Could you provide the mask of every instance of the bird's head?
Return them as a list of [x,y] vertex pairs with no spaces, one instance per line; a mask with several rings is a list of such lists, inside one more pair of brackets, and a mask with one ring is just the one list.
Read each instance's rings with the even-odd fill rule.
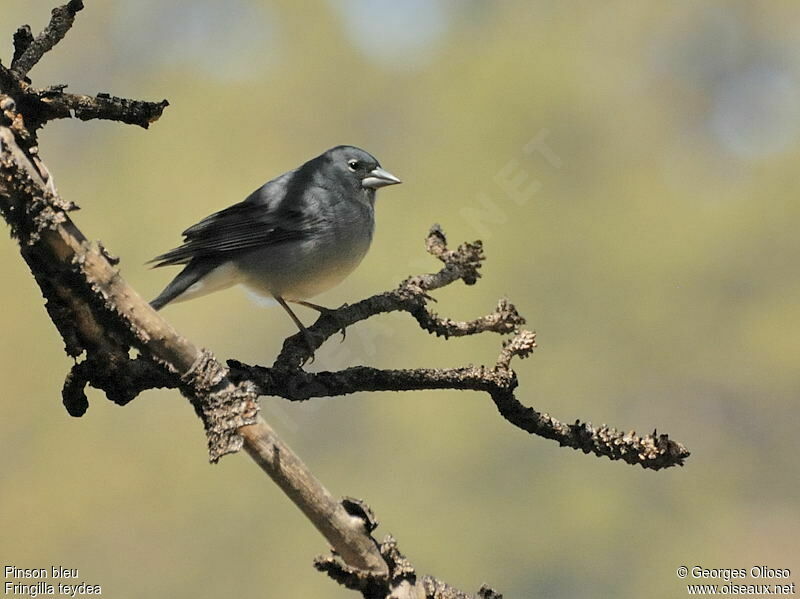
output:
[[338,146],[327,151],[325,155],[330,165],[339,175],[344,180],[350,181],[356,187],[368,190],[375,190],[382,187],[401,183],[401,180],[381,167],[376,158],[362,149],[352,146]]

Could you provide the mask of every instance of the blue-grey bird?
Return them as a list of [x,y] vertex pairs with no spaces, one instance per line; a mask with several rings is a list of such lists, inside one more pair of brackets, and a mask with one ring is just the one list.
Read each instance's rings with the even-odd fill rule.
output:
[[377,189],[402,182],[398,178],[382,168],[376,158],[363,150],[352,146],[336,146],[299,167],[266,183],[240,202],[207,217],[183,232],[184,241],[182,245],[155,258],[156,267],[179,264],[185,267],[150,304],[157,310],[171,302],[184,301],[241,283],[258,295],[275,299],[286,311],[308,340],[308,332],[286,302],[298,303],[322,311],[326,310],[306,300],[338,284],[358,266],[369,248],[374,233],[374,203]]

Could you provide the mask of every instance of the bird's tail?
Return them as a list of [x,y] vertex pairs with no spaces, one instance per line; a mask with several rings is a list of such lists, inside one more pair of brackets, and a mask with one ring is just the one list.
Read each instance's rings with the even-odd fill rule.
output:
[[222,270],[218,262],[192,260],[183,269],[150,304],[155,310],[159,310],[167,304],[175,300],[182,301],[232,285],[235,281],[206,281],[205,278],[216,279],[221,277],[214,277],[214,271]]

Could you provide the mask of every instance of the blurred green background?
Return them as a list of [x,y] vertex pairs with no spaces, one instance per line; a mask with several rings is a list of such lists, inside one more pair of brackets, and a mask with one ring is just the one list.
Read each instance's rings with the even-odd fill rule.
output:
[[[376,243],[359,271],[317,301],[334,306],[393,286],[406,275],[436,268],[421,244],[429,225],[440,222],[454,244],[481,237],[488,257],[480,284],[439,291],[437,311],[457,319],[490,312],[499,296],[508,295],[538,333],[539,350],[517,366],[520,400],[567,422],[579,418],[628,430],[667,432],[693,452],[685,467],[655,473],[565,449],[506,424],[485,395],[449,392],[361,395],[296,405],[264,397],[263,412],[334,494],[366,498],[382,523],[376,534],[393,533],[417,568],[470,591],[488,582],[509,597],[682,597],[687,591],[674,572],[679,565],[738,568],[765,565],[800,572],[797,452],[800,333],[798,161],[800,157],[800,6],[793,2],[606,2],[390,0],[88,2],[68,37],[30,73],[37,86],[69,82],[71,91],[170,101],[171,105],[150,131],[109,123],[54,122],[42,133],[41,150],[63,196],[84,208],[73,216],[84,232],[120,256],[122,273],[144,296],[153,297],[176,271],[148,269],[144,262],[179,242],[179,231],[211,212],[238,201],[264,181],[341,142],[365,147],[405,184],[379,193]],[[67,566],[114,598],[250,596],[343,598],[353,596],[311,569],[311,558],[327,550],[324,541],[273,484],[243,455],[208,466],[201,424],[177,392],[150,392],[121,409],[94,392],[86,417],[72,420],[60,405],[60,388],[70,363],[14,242],[6,237],[0,255],[3,278],[0,319],[4,417],[0,421],[0,561],[18,567]],[[403,367],[493,363],[500,346],[497,336],[446,341],[421,333],[410,317],[379,317],[349,330],[346,343],[328,342],[312,369],[364,365]],[[164,310],[181,332],[224,357],[268,365],[293,325],[280,310],[256,307],[237,289]],[[0,17],[3,64],[10,63],[12,32],[23,22],[42,29],[56,0],[5,0]]]

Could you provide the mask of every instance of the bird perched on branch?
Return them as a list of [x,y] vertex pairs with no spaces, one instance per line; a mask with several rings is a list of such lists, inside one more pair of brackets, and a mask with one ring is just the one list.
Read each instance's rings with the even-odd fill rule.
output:
[[207,217],[184,231],[184,244],[155,258],[155,266],[185,265],[183,269],[151,303],[157,311],[169,303],[187,300],[241,283],[260,296],[274,299],[284,308],[311,345],[310,334],[286,302],[296,303],[325,312],[324,308],[306,300],[338,284],[358,266],[370,246],[374,229],[374,202],[377,189],[402,182],[398,178],[382,168],[376,158],[365,151],[352,146],[337,146],[263,185],[242,201]]

